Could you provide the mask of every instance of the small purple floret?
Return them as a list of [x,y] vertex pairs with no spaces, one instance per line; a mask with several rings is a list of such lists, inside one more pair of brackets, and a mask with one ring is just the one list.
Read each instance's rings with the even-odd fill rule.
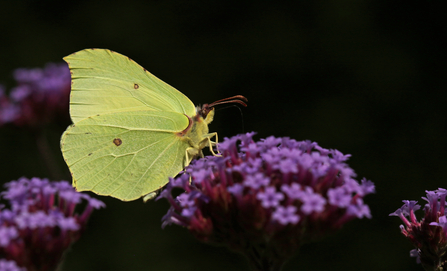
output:
[[242,184],[238,183],[234,184],[233,186],[229,186],[227,189],[229,192],[235,196],[237,196],[242,195],[244,187]]
[[307,187],[306,192],[302,193],[301,200],[304,203],[301,207],[301,211],[305,214],[307,215],[313,213],[311,212],[315,212],[319,213],[323,211],[326,203],[326,199],[320,195],[316,193],[314,193],[310,187]]
[[286,207],[280,206],[273,212],[272,216],[272,220],[280,222],[279,223],[283,225],[292,224],[297,224],[297,221],[298,223],[300,217],[296,214],[297,210],[298,209],[294,206],[288,206]]
[[281,192],[276,192],[276,189],[273,187],[267,187],[264,192],[259,192],[257,195],[257,199],[261,201],[261,205],[265,208],[274,207],[278,206],[280,201],[284,200],[284,196]]
[[257,172],[253,174],[251,174],[246,176],[246,179],[244,183],[245,186],[255,189],[258,189],[264,186],[265,186],[269,185],[270,181],[271,180],[264,175],[264,174]]

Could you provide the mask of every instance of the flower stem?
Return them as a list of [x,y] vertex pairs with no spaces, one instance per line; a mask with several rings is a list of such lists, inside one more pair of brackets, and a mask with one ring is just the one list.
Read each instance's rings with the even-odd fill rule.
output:
[[48,143],[47,137],[46,137],[44,132],[41,128],[37,131],[33,132],[33,133],[38,150],[41,157],[49,173],[51,179],[55,180],[57,179],[61,179],[61,173],[58,167],[55,162],[51,149]]
[[253,271],[281,271],[284,264],[284,261],[272,256],[273,255],[266,255],[269,253],[266,253],[265,249],[253,248],[252,248],[250,253],[244,253],[247,258],[249,262],[250,268]]

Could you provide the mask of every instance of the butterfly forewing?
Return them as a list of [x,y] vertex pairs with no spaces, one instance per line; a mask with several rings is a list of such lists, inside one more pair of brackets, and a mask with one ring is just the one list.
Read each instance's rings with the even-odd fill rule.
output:
[[174,88],[157,78],[135,62],[129,58],[113,51],[102,49],[86,49],[63,58],[69,65],[72,76],[72,90],[70,100],[70,113],[73,123],[76,123],[83,119],[99,114],[118,112],[125,112],[139,110],[164,111],[181,113],[190,116],[195,116],[195,108],[193,103],[183,94]]

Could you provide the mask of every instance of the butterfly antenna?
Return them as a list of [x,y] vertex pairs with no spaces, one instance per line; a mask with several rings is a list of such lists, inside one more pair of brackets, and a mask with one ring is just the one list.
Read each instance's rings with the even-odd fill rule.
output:
[[207,106],[211,108],[217,105],[229,103],[237,103],[243,105],[244,107],[248,107],[247,106],[246,102],[248,102],[248,99],[241,95],[236,95],[232,97],[230,97],[216,101]]
[[245,107],[247,106],[246,102],[248,102],[248,99],[241,95],[237,95],[230,97],[216,101],[210,104],[205,104],[202,106],[201,113],[202,117],[204,117],[205,118],[208,114],[216,105],[227,104],[231,103],[234,104],[239,104]]

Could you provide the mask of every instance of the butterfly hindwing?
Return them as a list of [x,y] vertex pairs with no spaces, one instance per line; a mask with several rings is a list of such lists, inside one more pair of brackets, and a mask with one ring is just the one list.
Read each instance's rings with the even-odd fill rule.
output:
[[147,111],[129,111],[96,115],[85,119],[69,127],[62,137],[61,144],[63,155],[73,175],[73,182],[78,191],[92,191],[98,194],[112,196],[125,201],[133,200],[159,189],[168,182],[168,177],[173,177],[181,171],[185,163],[185,153],[190,144],[181,139],[176,133],[180,132],[188,126],[189,120],[185,115],[173,112]]

